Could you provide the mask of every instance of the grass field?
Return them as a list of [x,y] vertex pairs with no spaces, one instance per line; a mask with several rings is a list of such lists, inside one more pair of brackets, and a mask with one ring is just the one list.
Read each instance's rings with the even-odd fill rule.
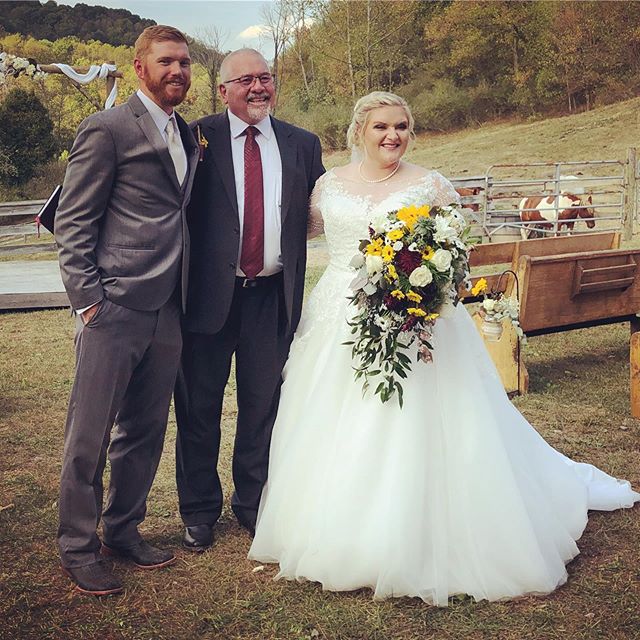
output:
[[[610,514],[594,513],[580,542],[581,555],[569,565],[569,582],[550,596],[499,603],[454,599],[448,608],[433,608],[414,598],[375,602],[368,591],[336,594],[322,591],[317,585],[273,581],[274,567],[254,574],[254,564],[245,559],[251,540],[236,524],[227,505],[217,531],[217,542],[211,551],[198,557],[179,550],[181,530],[174,479],[175,424],[172,413],[165,449],[142,531],[150,542],[178,549],[178,563],[164,572],[142,572],[120,564],[115,568],[126,584],[126,593],[118,598],[94,599],[75,594],[59,568],[54,542],[57,517],[57,496],[65,413],[73,372],[73,324],[66,310],[0,314],[0,639],[101,639],[340,640],[633,640],[640,638],[640,507]],[[553,446],[575,459],[591,463],[640,487],[640,422],[629,418],[628,326],[616,325],[532,338],[524,349],[531,382],[529,394],[513,402]],[[481,173],[490,163],[544,160],[624,159],[626,147],[638,141],[640,98],[585,114],[537,122],[488,125],[472,131],[421,138],[412,153],[413,160],[452,175]],[[234,389],[230,384],[224,415],[221,469],[227,497],[230,492],[230,463],[235,414]],[[322,258],[312,260],[307,280],[310,286],[323,270]],[[345,162],[345,153],[327,156],[328,167]]]
[[[0,315],[0,609],[0,638],[175,639],[257,639],[398,640],[413,639],[508,640],[539,639],[630,640],[640,637],[640,509],[608,514],[594,513],[580,543],[581,555],[569,565],[570,581],[551,596],[500,603],[477,603],[459,598],[442,610],[413,599],[374,602],[369,591],[337,594],[324,592],[316,585],[272,581],[273,567],[254,574],[246,555],[251,541],[226,509],[217,531],[217,542],[212,550],[200,557],[178,550],[178,565],[161,572],[144,572],[118,565],[117,570],[127,584],[124,596],[99,600],[75,594],[59,568],[54,544],[63,425],[73,369],[72,342],[73,324],[65,310]],[[617,325],[531,339],[525,348],[532,392],[514,402],[551,444],[574,459],[592,462],[640,487],[640,423],[629,418],[628,379],[628,327]],[[160,469],[149,500],[149,514],[141,530],[150,541],[177,549],[181,531],[174,481],[175,423],[172,416]],[[235,411],[231,385],[224,415],[224,441],[221,453],[222,474],[227,496],[230,490],[230,463]],[[309,280],[316,279],[322,267],[311,267]]]

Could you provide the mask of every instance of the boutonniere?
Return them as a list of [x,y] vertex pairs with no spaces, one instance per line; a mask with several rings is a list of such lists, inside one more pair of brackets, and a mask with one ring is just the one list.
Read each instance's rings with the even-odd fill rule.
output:
[[204,158],[204,153],[209,144],[208,141],[201,131],[200,125],[197,125],[197,138],[199,150],[199,161],[202,162]]

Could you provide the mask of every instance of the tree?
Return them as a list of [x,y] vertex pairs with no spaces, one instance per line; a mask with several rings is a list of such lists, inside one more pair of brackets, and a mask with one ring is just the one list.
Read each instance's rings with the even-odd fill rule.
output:
[[22,185],[33,176],[37,168],[52,159],[56,151],[53,133],[53,124],[45,107],[33,93],[17,88],[11,90],[0,105],[0,155],[10,160],[11,170],[4,171],[1,178],[6,185]]
[[199,64],[206,70],[211,94],[211,113],[217,113],[218,109],[218,77],[220,66],[225,54],[221,51],[227,38],[227,34],[216,26],[210,26],[198,30],[196,39],[190,45],[190,54],[194,61]]
[[283,61],[285,49],[292,36],[294,29],[294,9],[293,4],[287,0],[278,0],[263,6],[261,13],[262,17],[265,22],[266,34],[273,43],[273,72],[277,79],[276,90],[276,105],[278,95],[284,86],[285,78],[285,68]]

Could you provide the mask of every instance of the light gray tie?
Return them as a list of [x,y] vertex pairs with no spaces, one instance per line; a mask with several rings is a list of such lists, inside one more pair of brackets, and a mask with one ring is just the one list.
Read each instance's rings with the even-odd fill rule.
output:
[[179,183],[182,184],[187,170],[187,166],[186,155],[174,117],[169,119],[166,128],[168,149],[174,165],[175,170]]

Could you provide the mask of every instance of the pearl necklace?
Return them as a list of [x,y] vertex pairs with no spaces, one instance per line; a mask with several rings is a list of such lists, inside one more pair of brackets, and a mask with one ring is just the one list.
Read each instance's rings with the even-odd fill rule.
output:
[[395,168],[387,175],[381,178],[377,179],[369,179],[365,178],[362,172],[362,168],[364,160],[360,162],[358,170],[360,178],[365,182],[370,184],[379,183],[387,180],[394,176],[398,170],[400,166],[400,161],[398,161]]

